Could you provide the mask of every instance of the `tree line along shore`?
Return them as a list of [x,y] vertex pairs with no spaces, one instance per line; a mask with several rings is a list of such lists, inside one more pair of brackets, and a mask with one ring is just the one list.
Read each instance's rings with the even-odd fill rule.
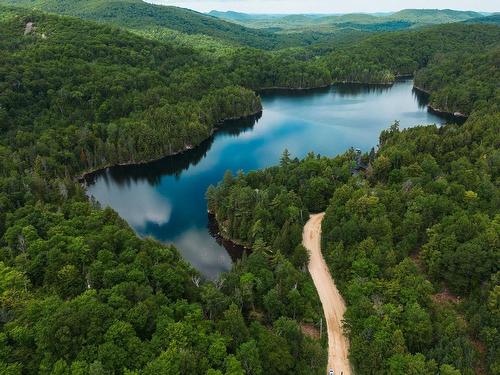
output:
[[[210,374],[322,374],[326,365],[325,342],[304,334],[302,326],[317,323],[322,317],[321,305],[306,269],[307,253],[299,243],[306,214],[327,209],[322,233],[324,256],[346,302],[347,334],[351,342],[350,359],[357,374],[413,373],[471,374],[480,367],[491,374],[498,372],[498,264],[499,150],[498,45],[500,29],[497,25],[452,24],[390,33],[376,33],[325,49],[306,46],[272,50],[241,44],[226,44],[225,40],[187,39],[186,44],[148,37],[150,33],[33,10],[0,6],[0,14],[0,324],[0,372],[8,374],[34,373],[51,374],[178,374],[198,372]],[[198,273],[182,260],[175,248],[138,237],[116,213],[90,202],[74,176],[101,166],[155,159],[195,145],[208,137],[220,120],[252,114],[262,108],[255,89],[273,86],[295,88],[327,85],[338,81],[391,82],[400,74],[414,74],[416,85],[430,92],[430,105],[469,116],[464,125],[428,126],[400,131],[396,125],[381,134],[379,152],[362,156],[369,167],[361,176],[351,176],[352,151],[331,159],[311,155],[300,161],[285,153],[279,166],[245,175],[229,176],[207,193],[209,207],[233,238],[251,246],[253,251],[217,282],[200,282]],[[200,44],[211,42],[209,51]]]

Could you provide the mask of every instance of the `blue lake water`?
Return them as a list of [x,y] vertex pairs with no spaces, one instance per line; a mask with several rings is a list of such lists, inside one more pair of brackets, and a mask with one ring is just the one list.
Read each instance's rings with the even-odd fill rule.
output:
[[384,87],[356,85],[336,85],[331,88],[311,91],[262,93],[263,113],[259,118],[228,122],[212,137],[196,148],[185,153],[140,166],[122,166],[110,168],[95,175],[89,183],[88,192],[104,206],[109,205],[123,217],[140,236],[151,236],[163,242],[175,244],[183,257],[208,278],[215,278],[220,273],[230,269],[233,261],[229,251],[209,233],[206,203],[204,195],[208,186],[221,180],[226,170],[245,171],[262,168],[276,164],[285,148],[289,150],[292,156],[302,157],[311,151],[329,156],[334,156],[352,147],[367,151],[377,145],[380,132],[398,119],[402,128],[424,124],[443,124],[445,120],[427,111],[425,98],[413,90],[411,80]]

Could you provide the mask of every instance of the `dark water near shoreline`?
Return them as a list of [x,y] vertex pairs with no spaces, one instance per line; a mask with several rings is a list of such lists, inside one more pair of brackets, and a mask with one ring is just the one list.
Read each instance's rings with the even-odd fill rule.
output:
[[397,119],[402,127],[433,123],[440,124],[446,121],[426,110],[426,97],[413,90],[411,81],[397,83],[391,86],[337,85],[327,89],[299,92],[261,93],[264,111],[262,115],[255,118],[228,122],[213,136],[197,147],[184,153],[140,166],[121,166],[110,168],[94,175],[89,183],[88,192],[102,204],[111,206],[129,223],[140,236],[151,236],[165,243],[174,243],[185,259],[209,278],[215,278],[219,273],[230,269],[233,261],[230,254],[209,232],[206,205],[204,194],[209,184],[216,184],[228,169],[233,171],[258,169],[276,164],[283,150],[287,147],[293,157],[302,157],[311,151],[332,157],[352,147],[367,151],[377,144],[380,131],[388,127]]

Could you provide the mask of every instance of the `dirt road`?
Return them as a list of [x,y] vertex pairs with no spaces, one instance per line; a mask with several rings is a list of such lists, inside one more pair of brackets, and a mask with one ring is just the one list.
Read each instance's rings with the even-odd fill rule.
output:
[[350,375],[352,374],[348,358],[348,350],[349,344],[342,331],[342,321],[345,310],[345,304],[343,299],[336,287],[321,253],[321,222],[325,213],[312,215],[304,227],[303,238],[303,245],[309,250],[310,256],[310,260],[308,268],[319,295],[323,307],[324,315],[326,319],[328,336],[328,366],[327,371],[333,369],[336,375]]

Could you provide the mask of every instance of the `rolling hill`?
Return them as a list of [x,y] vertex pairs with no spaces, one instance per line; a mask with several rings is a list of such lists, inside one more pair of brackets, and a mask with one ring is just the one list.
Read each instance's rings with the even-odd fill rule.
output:
[[482,17],[484,16],[480,13],[469,11],[458,11],[446,9],[406,9],[390,14],[373,14],[361,13],[325,15],[310,14],[284,15],[271,15],[249,14],[230,12],[221,12],[213,11],[208,14],[250,27],[259,28],[271,28],[275,27],[285,30],[290,30],[294,31],[303,30],[311,30],[327,32],[329,31],[347,28],[364,31],[386,31],[397,30],[427,25],[459,22]]
[[257,48],[268,49],[312,44],[322,35],[307,34],[281,35],[266,31],[250,28],[191,10],[177,7],[157,5],[146,3],[140,0],[78,0],[70,1],[48,0],[1,0],[0,4],[26,7],[52,13],[74,16],[84,19],[107,23],[134,30],[167,29],[190,35],[202,35],[215,38],[233,45],[243,45]]
[[496,13],[487,16],[475,18],[464,21],[464,23],[468,23],[485,24],[500,24],[500,13]]
[[459,11],[447,9],[404,9],[386,17],[389,19],[408,21],[417,24],[437,24],[459,22],[483,16],[481,13],[470,11]]

